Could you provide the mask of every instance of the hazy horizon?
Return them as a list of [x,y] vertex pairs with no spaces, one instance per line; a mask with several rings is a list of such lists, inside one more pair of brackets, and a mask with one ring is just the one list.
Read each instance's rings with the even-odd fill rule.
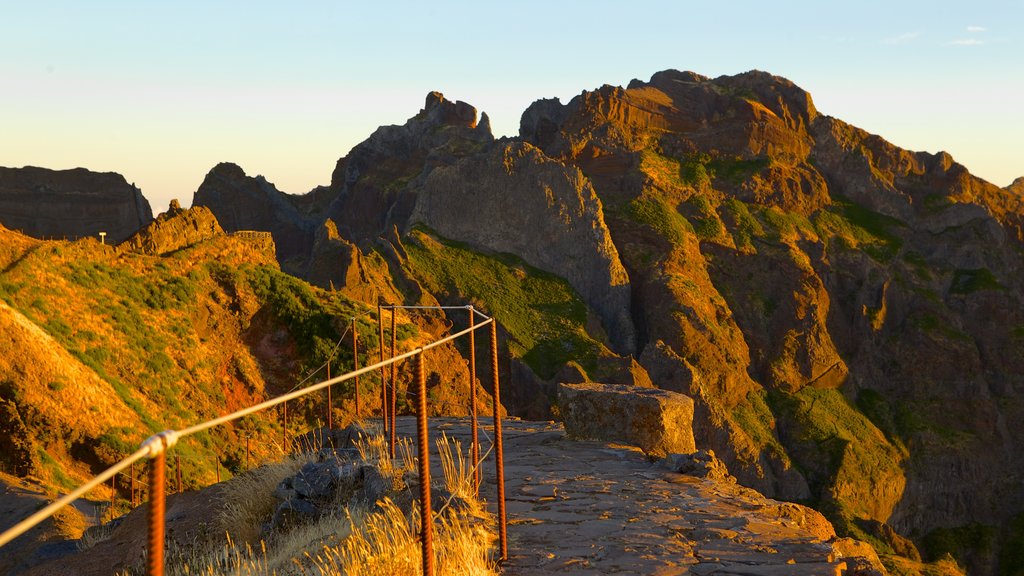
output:
[[1003,187],[1022,174],[1024,119],[1017,106],[1024,96],[1024,70],[1013,37],[1024,8],[995,1],[966,6],[931,2],[881,3],[821,7],[803,0],[772,11],[750,1],[721,7],[647,2],[629,8],[611,2],[520,3],[513,6],[487,6],[456,2],[375,6],[310,3],[299,6],[264,3],[144,5],[111,1],[100,6],[69,3],[8,6],[1,28],[2,73],[10,88],[0,93],[0,165],[118,172],[141,188],[156,214],[174,197],[187,206],[206,173],[219,162],[235,162],[251,175],[261,174],[285,193],[301,194],[328,182],[336,161],[381,125],[401,124],[418,112],[428,91],[436,90],[488,113],[496,136],[516,135],[521,111],[538,98],[559,97],[562,101],[605,84],[623,85],[667,68],[690,70],[711,77],[759,69],[788,78],[812,94],[818,109],[911,150],[946,151],[976,175]]

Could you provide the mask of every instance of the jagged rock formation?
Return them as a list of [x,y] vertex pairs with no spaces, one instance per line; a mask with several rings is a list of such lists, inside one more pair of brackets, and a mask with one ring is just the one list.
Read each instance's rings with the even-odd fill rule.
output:
[[1024,196],[1024,176],[1015,179],[1011,184],[1006,187],[1006,191],[1007,190],[1016,194]]
[[0,222],[6,227],[37,238],[63,238],[98,237],[99,232],[106,232],[106,242],[113,244],[119,243],[150,222],[153,217],[150,205],[138,188],[129,184],[120,174],[92,172],[82,168],[67,170],[51,170],[37,167],[9,168],[0,167]]
[[604,222],[601,204],[588,180],[578,171],[551,160],[528,143],[494,146],[484,154],[465,157],[454,164],[432,170],[418,193],[410,222],[424,224],[444,237],[461,241],[491,251],[515,254],[532,265],[565,278],[600,316],[616,349],[628,354],[635,350],[635,333],[629,314],[630,297],[629,280]]
[[279,191],[262,176],[248,177],[238,165],[230,163],[220,163],[210,171],[194,195],[192,205],[208,207],[215,215],[221,226],[228,232],[243,230],[259,230],[272,232],[279,260],[286,269],[294,270],[296,260],[304,262],[308,256],[314,235],[315,225],[296,205],[301,205],[307,210],[311,209],[300,201],[293,203],[291,196]]
[[176,200],[172,200],[168,211],[162,214],[145,228],[126,240],[122,247],[128,250],[153,255],[163,255],[214,237],[225,234],[211,211],[207,207],[197,206],[186,210],[182,209]]

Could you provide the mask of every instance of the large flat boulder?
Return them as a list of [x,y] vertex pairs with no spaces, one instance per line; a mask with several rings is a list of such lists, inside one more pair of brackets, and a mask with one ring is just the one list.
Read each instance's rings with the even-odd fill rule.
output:
[[696,450],[692,427],[694,408],[693,400],[685,395],[660,389],[597,383],[560,383],[558,390],[558,402],[567,435],[580,439],[595,439],[622,442],[636,445],[650,455],[663,457],[671,453],[690,453]]

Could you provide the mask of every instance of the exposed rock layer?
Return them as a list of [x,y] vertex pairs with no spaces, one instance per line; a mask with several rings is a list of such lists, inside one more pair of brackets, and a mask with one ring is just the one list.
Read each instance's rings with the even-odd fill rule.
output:
[[16,230],[37,238],[76,239],[82,237],[99,237],[99,232],[106,232],[106,242],[113,244],[119,243],[151,221],[153,217],[150,206],[140,190],[116,173],[98,173],[79,168],[68,170],[52,170],[36,167],[0,168],[0,222],[9,229]]

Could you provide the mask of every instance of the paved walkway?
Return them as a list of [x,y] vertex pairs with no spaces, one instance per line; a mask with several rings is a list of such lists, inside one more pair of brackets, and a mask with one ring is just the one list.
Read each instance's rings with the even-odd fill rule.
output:
[[[830,537],[831,529],[817,513],[795,505],[769,500],[754,491],[730,483],[696,478],[660,469],[635,448],[604,443],[568,441],[560,424],[516,421],[504,423],[509,559],[504,566],[504,574],[529,576],[557,573],[589,574],[716,575],[831,575],[844,573],[847,563],[837,559],[832,545],[822,540]],[[469,434],[465,419],[431,419],[432,434],[446,433],[464,440]],[[485,497],[493,501],[493,461],[485,465]],[[410,434],[414,431],[412,419],[400,419],[399,431]],[[491,426],[482,426],[484,451],[489,445]]]

